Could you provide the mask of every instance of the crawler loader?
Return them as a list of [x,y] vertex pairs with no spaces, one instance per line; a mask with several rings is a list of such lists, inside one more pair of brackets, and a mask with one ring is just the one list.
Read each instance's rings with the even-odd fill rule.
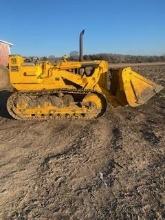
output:
[[113,106],[115,107],[128,105],[132,107],[136,107],[145,103],[155,94],[159,92],[162,88],[162,86],[158,85],[142,76],[134,71],[129,67],[125,68],[113,69],[109,68],[109,63],[103,60],[89,61],[83,61],[83,38],[84,30],[80,34],[80,48],[79,61],[71,61],[64,59],[53,64],[47,61],[41,62],[27,62],[22,56],[12,55],[9,58],[9,66],[8,73],[4,71],[0,76],[0,90],[5,89],[12,90],[12,93],[8,99],[7,104],[8,111],[13,118],[23,120],[29,120],[33,119],[42,120],[53,118],[61,119],[65,118],[74,119],[91,119],[96,118],[104,114],[108,106]]

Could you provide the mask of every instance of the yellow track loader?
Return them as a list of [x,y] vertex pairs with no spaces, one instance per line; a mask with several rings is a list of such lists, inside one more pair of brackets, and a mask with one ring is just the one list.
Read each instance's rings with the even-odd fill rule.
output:
[[139,74],[133,71],[130,67],[117,69],[109,71],[109,63],[103,60],[89,61],[83,61],[82,45],[84,30],[80,34],[80,50],[79,61],[69,61],[64,59],[54,64],[47,61],[41,62],[27,62],[22,56],[12,55],[9,58],[9,69],[8,73],[4,71],[0,73],[0,89],[12,89],[12,93],[7,102],[7,109],[11,116],[16,119],[29,120],[34,119],[43,120],[51,118],[90,119],[96,118],[104,114],[107,108],[108,103],[114,107],[119,106],[129,105],[132,107],[136,107],[145,103],[155,94],[159,92],[163,87],[145,78]]

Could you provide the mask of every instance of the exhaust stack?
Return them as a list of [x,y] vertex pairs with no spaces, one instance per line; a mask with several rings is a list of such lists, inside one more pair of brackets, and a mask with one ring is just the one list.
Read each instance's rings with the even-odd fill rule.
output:
[[85,30],[83,30],[80,32],[79,41],[79,60],[80,62],[83,61],[83,37]]

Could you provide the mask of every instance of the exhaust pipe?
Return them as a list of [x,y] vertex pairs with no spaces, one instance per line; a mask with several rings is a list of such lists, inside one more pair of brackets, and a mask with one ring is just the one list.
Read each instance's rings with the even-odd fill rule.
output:
[[79,61],[82,62],[83,60],[83,37],[85,30],[83,30],[80,32],[79,41]]

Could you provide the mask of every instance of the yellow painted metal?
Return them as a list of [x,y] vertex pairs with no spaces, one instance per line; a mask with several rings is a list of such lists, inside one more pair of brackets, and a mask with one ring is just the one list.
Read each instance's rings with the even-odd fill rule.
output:
[[[145,78],[128,67],[129,68],[120,69],[113,71],[110,82],[110,89],[108,86],[107,81],[109,81],[108,76],[109,66],[108,62],[102,60],[98,61],[77,62],[64,60],[54,64],[48,62],[30,63],[26,63],[21,56],[11,56],[9,60],[9,69],[10,81],[15,90],[22,92],[24,91],[29,92],[33,91],[34,92],[52,90],[61,90],[65,89],[70,90],[76,90],[78,87],[86,91],[90,90],[95,91],[102,94],[110,104],[114,106],[123,105],[129,105],[133,107],[143,104],[149,99],[156,93],[160,91],[162,87]],[[97,108],[101,108],[101,103],[96,94],[87,96],[84,102],[89,99],[91,102],[96,103]],[[40,112],[43,114],[50,111],[53,108],[47,102]],[[93,72],[89,75],[82,73],[87,66],[93,68]],[[72,110],[65,107],[60,110],[58,109],[54,109],[56,112],[60,111],[65,114],[67,112]],[[27,110],[29,115],[39,110],[31,108]],[[78,113],[80,109],[77,108],[76,110]]]
[[62,106],[60,107],[52,105],[50,102],[44,102],[40,105],[33,107],[34,106],[29,106],[29,102],[30,97],[26,96],[23,96],[23,98],[19,100],[13,109],[15,113],[19,116],[21,115],[25,118],[31,118],[32,115],[42,116],[40,117],[49,115],[50,116],[55,114],[58,115],[67,117],[68,115],[68,118],[73,116],[77,114],[79,116],[86,117],[89,119],[97,116],[101,111],[103,106],[102,105],[101,101],[96,94],[88,93],[90,94],[86,95],[82,102],[82,106],[78,106],[74,104],[74,103],[68,106]]
[[[97,92],[102,93],[102,86],[105,86],[104,82],[107,80],[108,63],[106,61],[82,62],[76,62],[63,60],[58,63],[54,65],[47,62],[41,62],[36,64],[32,63],[26,63],[23,59],[20,63],[21,57],[17,56],[12,56],[14,57],[10,57],[9,65],[10,71],[10,81],[15,90],[19,92],[26,92],[26,94],[33,92],[48,91],[58,91],[57,93],[64,90],[70,90],[70,91],[79,89],[80,90],[93,91]],[[88,95],[84,94],[84,98],[81,105],[72,104],[68,106],[63,106],[59,107],[52,105],[50,100],[41,105],[33,107],[28,105],[28,99],[23,95],[23,100],[19,101],[19,98],[17,105],[12,107],[16,115],[25,117],[29,118],[29,117],[34,115],[38,116],[42,116],[58,114],[63,115],[73,115],[77,114],[80,116],[90,118],[95,117],[101,112],[103,107],[101,99],[95,94],[91,94],[90,91]],[[93,68],[89,76],[83,73],[86,67]],[[90,102],[92,105],[87,106]],[[13,62],[11,62],[15,59],[14,65]]]
[[[21,58],[19,56],[13,57],[10,57],[9,64],[10,70],[10,81],[12,85],[16,90],[21,91],[38,91],[42,90],[63,89],[75,89],[74,85],[66,85],[65,80],[71,81],[73,83],[80,86],[84,89],[93,89],[101,91],[101,90],[97,84],[104,85],[103,79],[105,78],[108,70],[108,64],[106,61],[84,62],[63,61],[57,64],[58,65],[53,65],[48,62],[42,62],[38,64],[34,65],[33,63],[23,63],[25,62],[20,63]],[[93,75],[89,76],[82,75],[74,73],[85,65],[94,65],[98,66],[94,69]],[[16,61],[14,67],[12,61],[14,58]],[[102,74],[105,77],[101,77]]]
[[129,67],[126,68],[120,69],[119,68],[118,75],[119,85],[117,89],[116,98],[122,103],[130,105],[132,107],[136,107],[145,103],[153,96],[160,91],[163,87],[159,85],[158,85],[150,80],[147,79],[141,75],[134,71]]
[[84,106],[88,106],[90,108],[94,108],[99,110],[103,108],[102,103],[100,99],[96,94],[90,93],[86,95],[82,102],[83,107]]
[[92,111],[89,109],[85,108],[85,106],[80,108],[80,107],[75,106],[63,107],[59,108],[50,104],[50,103],[45,102],[42,106],[28,108],[27,106],[24,110],[23,107],[25,107],[25,105],[21,105],[17,106],[16,110],[15,110],[20,116],[20,113],[27,116],[28,117],[34,114],[37,115],[44,115],[56,113],[57,114],[66,115],[68,112],[71,116],[71,114],[84,113],[89,113]]

